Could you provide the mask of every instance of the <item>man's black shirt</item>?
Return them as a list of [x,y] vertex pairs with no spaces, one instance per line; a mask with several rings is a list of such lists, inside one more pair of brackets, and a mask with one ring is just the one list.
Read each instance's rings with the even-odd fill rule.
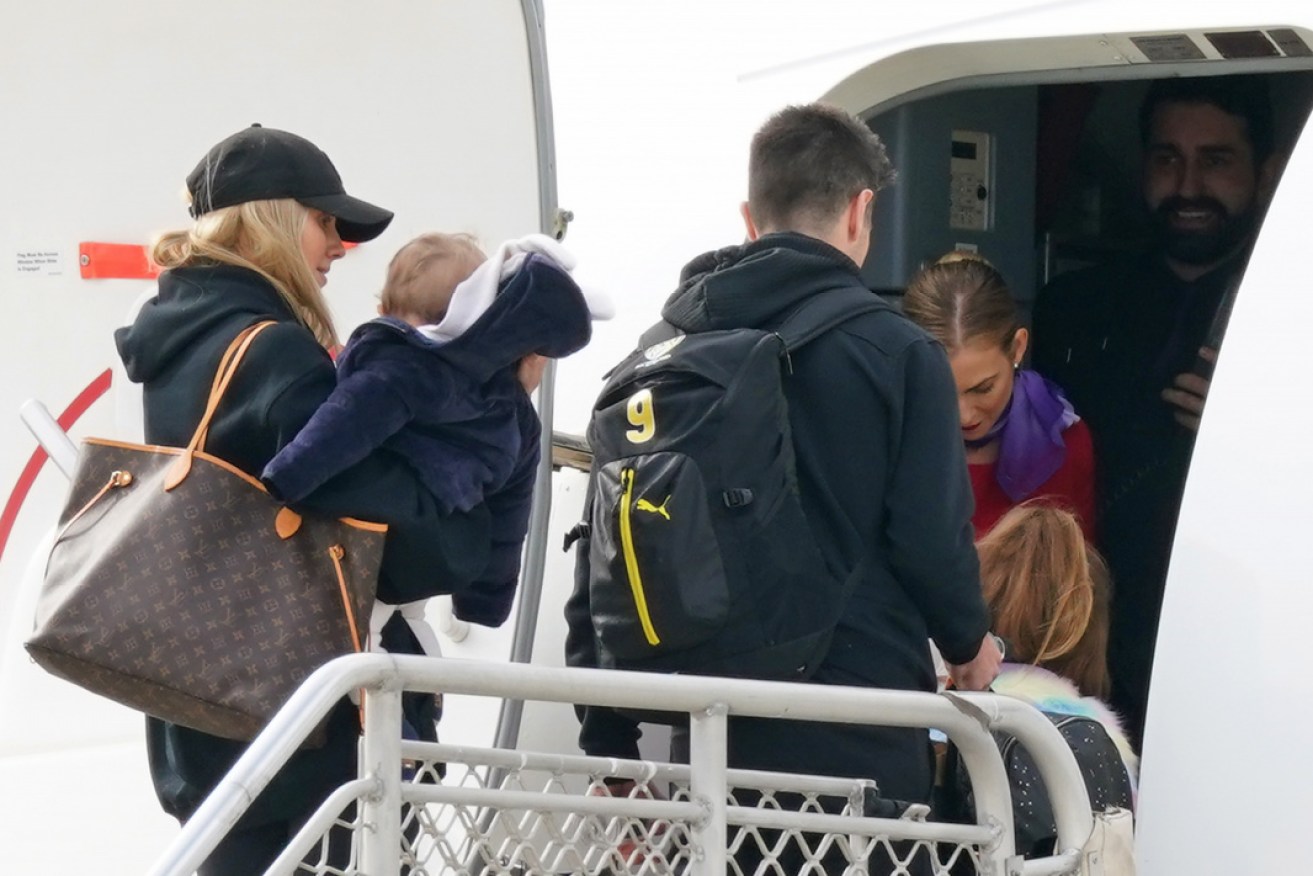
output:
[[1175,421],[1174,408],[1160,397],[1179,374],[1197,368],[1200,347],[1207,343],[1220,308],[1238,278],[1247,254],[1242,254],[1193,281],[1181,280],[1159,256],[1140,255],[1059,276],[1042,291],[1035,309],[1032,362],[1036,370],[1058,383],[1092,430],[1099,484],[1100,544],[1113,577],[1112,625],[1109,660],[1113,683],[1112,703],[1124,714],[1137,741],[1142,732],[1154,643],[1174,531],[1195,434]]

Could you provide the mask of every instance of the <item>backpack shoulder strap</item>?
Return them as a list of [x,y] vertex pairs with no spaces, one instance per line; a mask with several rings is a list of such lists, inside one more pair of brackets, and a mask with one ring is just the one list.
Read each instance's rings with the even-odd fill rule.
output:
[[796,350],[844,322],[861,314],[876,311],[894,312],[894,308],[873,292],[855,287],[846,287],[816,294],[803,301],[784,319],[776,330],[789,352]]

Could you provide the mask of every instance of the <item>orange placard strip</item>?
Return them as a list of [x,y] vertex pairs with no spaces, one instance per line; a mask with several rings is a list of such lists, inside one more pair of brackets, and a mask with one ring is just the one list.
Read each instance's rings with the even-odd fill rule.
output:
[[81,242],[79,246],[79,259],[81,278],[86,279],[135,279],[148,280],[156,278],[162,270],[148,259],[145,246],[136,244],[122,244],[95,242]]
[[[81,242],[79,246],[79,259],[81,278],[86,279],[132,279],[151,280],[157,278],[163,269],[149,260],[146,246],[135,244],[121,244],[97,242]],[[344,249],[350,250],[359,244],[343,242]]]

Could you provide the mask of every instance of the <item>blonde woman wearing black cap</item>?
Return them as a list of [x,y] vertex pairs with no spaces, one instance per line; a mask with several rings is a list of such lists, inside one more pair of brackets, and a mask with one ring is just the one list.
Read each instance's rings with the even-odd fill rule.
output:
[[[210,150],[187,178],[194,221],[189,229],[161,236],[152,255],[163,268],[157,296],[145,304],[134,323],[115,334],[129,378],[144,385],[145,437],[151,444],[185,445],[199,421],[220,356],[240,330],[268,319],[276,322],[253,343],[210,426],[206,449],[255,477],[296,434],[335,387],[335,368],[329,352],[337,337],[323,293],[333,263],[344,254],[343,241],[367,241],[384,232],[393,214],[347,194],[329,157],[308,141],[287,132],[254,126],[225,139]],[[386,522],[390,527],[379,585],[380,600],[404,603],[476,585],[490,558],[487,508],[444,515],[399,458],[375,454],[323,484],[297,506],[305,510]],[[262,873],[331,789],[355,776],[358,727],[357,711],[344,700],[330,717],[326,745],[297,753],[200,870],[202,876]],[[146,737],[152,778],[163,809],[185,822],[241,753],[245,745],[149,718]],[[425,739],[435,739],[433,699],[415,697],[406,704],[406,720]],[[383,645],[390,651],[420,651],[406,624],[399,621],[384,630]],[[345,843],[329,854],[336,866],[342,866]]]

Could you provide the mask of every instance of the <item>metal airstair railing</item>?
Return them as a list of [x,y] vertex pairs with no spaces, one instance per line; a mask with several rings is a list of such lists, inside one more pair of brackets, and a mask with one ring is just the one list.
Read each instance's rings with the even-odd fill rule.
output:
[[[973,848],[974,872],[990,876],[1041,876],[1076,872],[1094,826],[1087,791],[1072,752],[1052,724],[1033,708],[1013,699],[988,694],[940,695],[840,687],[530,666],[364,653],[339,658],[320,668],[274,717],[194,815],[151,872],[157,876],[185,876],[195,871],[333,706],[351,691],[365,691],[365,720],[360,744],[359,778],[335,790],[268,871],[272,875],[304,870],[303,860],[335,825],[342,826],[341,812],[358,804],[358,812],[348,826],[359,841],[347,870],[324,864],[311,872],[329,874],[395,875],[402,871],[403,832],[414,833],[429,806],[472,812],[446,829],[465,834],[465,848],[478,852],[441,872],[516,873],[541,872],[491,859],[497,857],[477,835],[492,830],[499,812],[562,813],[575,832],[569,841],[554,822],[547,829],[547,845],[608,839],[580,830],[581,819],[631,819],[630,824],[684,824],[685,847],[671,867],[662,848],[651,848],[651,857],[613,855],[587,872],[614,873],[607,860],[639,874],[724,874],[731,846],[730,827],[843,836],[861,865],[874,837]],[[727,715],[939,729],[956,745],[973,788],[977,825],[937,824],[924,821],[925,807],[914,807],[901,819],[867,817],[865,795],[875,790],[869,780],[811,777],[726,769]],[[496,750],[402,741],[401,691],[495,696],[516,705],[525,700],[684,712],[690,716],[690,764],[688,766],[512,751],[518,710],[509,717],[503,710]],[[1007,779],[991,730],[1009,731],[1033,756],[1056,815],[1058,853],[1026,862],[1013,855],[1012,808]],[[677,798],[589,796],[567,790],[554,779],[536,792],[503,786],[528,771],[589,776],[588,791],[602,791],[605,777],[637,780],[643,790],[660,781],[682,789]],[[77,448],[40,402],[28,401],[20,416],[65,476],[72,475]],[[496,777],[496,787],[438,782],[435,767],[428,767],[429,781],[403,781],[403,763],[464,764],[468,776]],[[813,805],[818,795],[849,798],[844,814],[834,815],[812,805],[809,811],[787,811],[773,804],[778,790],[802,795]],[[733,789],[756,789],[765,807],[734,805]],[[428,843],[449,866],[454,855],[437,830]],[[582,872],[580,853],[567,860],[566,871]],[[532,856],[535,850],[519,839],[511,851]],[[955,872],[956,853],[935,873]]]
[[[444,869],[411,864],[413,873],[615,872],[583,862],[589,850],[561,850],[572,842],[586,848],[590,835],[579,826],[591,819],[631,819],[632,823],[678,825],[684,847],[675,855],[679,867],[652,864],[666,853],[629,857],[632,873],[725,874],[732,830],[804,832],[831,837],[856,856],[872,840],[971,846],[974,872],[1002,876],[1075,873],[1094,824],[1089,801],[1074,755],[1049,721],[1021,701],[990,694],[940,695],[845,687],[559,668],[382,654],[361,654],[337,658],[313,674],[255,740],[150,871],[153,876],[185,876],[197,868],[331,707],[351,690],[366,690],[359,778],[337,790],[268,872],[297,873],[300,862],[352,801],[360,802],[352,827],[358,839],[357,857],[347,870],[321,866],[310,872],[395,876],[401,872],[404,847],[403,810],[414,832],[415,813],[448,807],[471,814],[437,826],[428,840]],[[918,809],[900,819],[867,817],[859,806],[841,814],[734,805],[731,787],[786,788],[796,792],[859,798],[867,782],[726,770],[726,731],[728,714],[799,720],[939,728],[956,744],[974,791],[977,824],[927,823]],[[417,743],[402,740],[401,693],[405,690],[682,712],[690,716],[691,757],[689,766]],[[1054,807],[1058,839],[1055,856],[1023,862],[1013,854],[1012,805],[1001,758],[991,730],[1006,730],[1031,752]],[[423,760],[505,773],[539,770],[549,777],[545,788],[405,781],[402,764]],[[686,790],[668,799],[601,796],[567,788],[560,778],[569,773],[593,776],[589,789],[601,788],[600,776],[686,784]],[[501,829],[533,824],[503,846],[528,865],[502,859],[484,837],[466,837],[465,849],[483,849],[478,860],[455,863],[449,833],[486,830],[486,810],[517,813]],[[547,855],[568,863],[547,870]],[[645,835],[656,843],[660,830]]]

